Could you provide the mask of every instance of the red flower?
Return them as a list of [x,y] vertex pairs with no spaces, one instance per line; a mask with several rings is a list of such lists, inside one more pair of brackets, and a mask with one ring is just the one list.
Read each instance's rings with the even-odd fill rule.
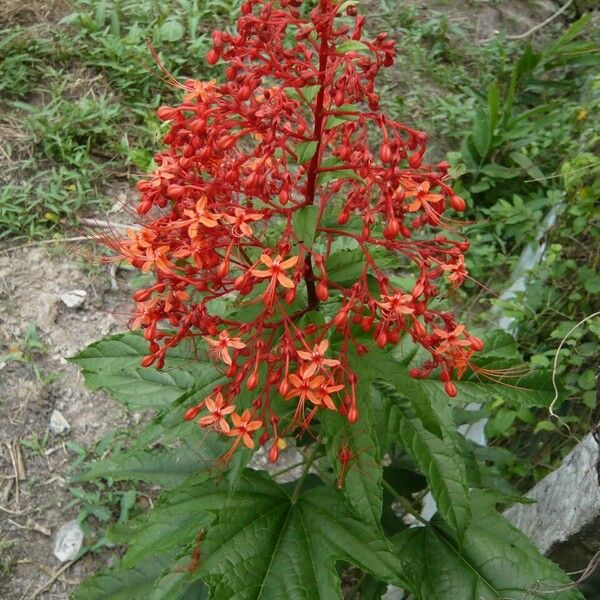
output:
[[258,429],[263,425],[261,421],[257,420],[252,421],[250,411],[246,409],[241,416],[234,412],[231,416],[234,426],[228,433],[228,435],[235,436],[242,440],[245,445],[250,449],[254,447],[254,442],[250,433]]
[[[224,82],[171,81],[185,92],[180,106],[161,106],[156,114],[170,125],[164,140],[166,148],[155,156],[156,171],[137,186],[141,194],[137,210],[145,225],[122,241],[106,240],[120,258],[155,278],[146,289],[136,291],[135,325],[142,327],[151,351],[142,364],[162,367],[168,350],[187,340],[204,340],[211,355],[224,363],[226,380],[204,402],[209,414],[201,417],[201,424],[237,437],[226,457],[241,443],[253,448],[252,432],[262,426],[261,440],[278,439],[275,394],[296,403],[292,424],[280,425],[281,431],[306,426],[319,410],[338,410],[352,425],[359,417],[355,395],[359,373],[351,371],[349,351],[359,355],[410,338],[429,353],[428,361],[411,374],[422,378],[437,369],[449,394],[457,393],[449,375],[463,373],[471,355],[483,345],[468,334],[450,313],[439,309],[435,300],[446,288],[461,285],[467,275],[463,255],[469,244],[443,235],[441,221],[446,210],[463,210],[465,205],[448,184],[448,163],[424,164],[427,135],[382,113],[374,80],[381,69],[393,64],[395,43],[383,33],[370,40],[363,35],[365,18],[353,9],[340,18],[343,3],[320,0],[311,12],[299,10],[300,0],[244,0],[237,26],[232,32],[215,32],[207,63],[224,65]],[[329,270],[333,253],[351,247],[362,253],[354,279]],[[254,412],[231,412],[242,386],[253,392]],[[389,264],[377,263],[385,251],[396,263],[391,267],[404,273],[411,285],[389,276]],[[328,342],[333,334],[339,337],[332,351]],[[334,400],[340,390],[347,390],[342,401]],[[365,332],[372,336],[371,345],[364,342]],[[315,316],[320,303],[328,306]]]

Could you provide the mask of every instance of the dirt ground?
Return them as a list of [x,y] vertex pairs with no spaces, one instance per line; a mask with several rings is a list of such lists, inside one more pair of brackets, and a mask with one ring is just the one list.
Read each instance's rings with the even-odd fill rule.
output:
[[[134,417],[102,394],[86,391],[78,368],[66,359],[99,338],[124,329],[130,291],[111,289],[110,278],[104,268],[91,266],[73,254],[73,244],[51,245],[0,252],[0,553],[3,571],[0,575],[0,597],[6,600],[35,598],[64,599],[75,582],[107,560],[108,555],[87,556],[67,569],[52,584],[46,585],[62,564],[53,556],[54,535],[61,525],[77,516],[78,508],[63,509],[73,498],[68,492],[70,465],[77,455],[64,444],[71,440],[87,447],[100,439],[111,429],[127,426]],[[58,409],[70,424],[70,432],[64,437],[49,432],[49,420],[53,409]],[[69,308],[59,299],[63,293],[76,289],[85,290],[88,295],[80,308]],[[35,323],[42,349],[28,347],[26,329]],[[39,439],[41,448],[27,448],[20,443]],[[24,353],[21,361],[6,356],[10,351]]]
[[[130,291],[122,280],[119,289],[112,289],[108,271],[84,260],[78,255],[86,246],[77,242],[35,245],[22,248],[0,247],[0,599],[5,600],[29,600],[35,598],[64,600],[79,581],[111,560],[111,551],[87,555],[72,564],[59,562],[53,555],[54,537],[59,527],[77,516],[79,507],[64,508],[74,499],[69,492],[69,478],[76,453],[65,445],[70,441],[89,448],[113,428],[133,425],[140,417],[126,412],[103,394],[86,390],[78,368],[66,360],[92,342],[106,335],[125,329],[128,315]],[[501,2],[452,2],[414,0],[425,11],[434,8],[448,13],[453,20],[470,31],[474,39],[484,39],[501,29],[513,34],[524,32],[556,10],[557,3],[543,0],[505,0]],[[57,408],[70,424],[70,432],[62,437],[49,432],[50,414]],[[65,292],[84,289],[88,294],[81,308],[69,308],[60,298]],[[42,344],[39,348],[31,333],[33,325]],[[27,11],[27,20],[37,18],[38,12]],[[37,438],[40,442],[36,448],[22,446],[22,440],[31,447]],[[14,359],[18,352],[22,353],[21,360]],[[44,5],[41,0],[28,5]]]

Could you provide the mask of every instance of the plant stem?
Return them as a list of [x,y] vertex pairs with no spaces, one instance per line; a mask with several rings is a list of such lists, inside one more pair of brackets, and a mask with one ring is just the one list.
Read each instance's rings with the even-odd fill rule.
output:
[[402,496],[387,482],[383,479],[383,485],[392,495],[395,499],[403,508],[406,512],[410,514],[414,517],[420,522],[424,525],[428,526],[429,522],[420,515],[412,506],[408,499]]
[[291,501],[292,505],[296,503],[300,494],[303,484],[309,472],[311,466],[315,459],[321,443],[321,437],[319,436],[314,445],[310,453],[306,459],[302,473],[297,483],[292,496]]
[[[319,90],[316,99],[314,114],[314,124],[313,139],[317,141],[317,147],[308,167],[305,203],[307,206],[313,204],[315,200],[316,183],[320,161],[320,155],[322,140],[323,118],[323,110],[325,90],[325,81],[327,62],[329,51],[328,41],[329,25],[328,21],[321,34],[321,41],[319,53]],[[306,270],[304,278],[307,290],[308,302],[308,306],[311,310],[319,306],[319,301],[316,294],[314,276],[310,253],[305,258]],[[321,5],[322,12],[326,11],[328,7],[328,0],[322,0]]]

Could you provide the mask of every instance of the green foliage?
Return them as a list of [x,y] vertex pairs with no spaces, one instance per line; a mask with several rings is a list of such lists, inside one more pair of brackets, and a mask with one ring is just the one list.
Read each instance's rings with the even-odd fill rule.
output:
[[493,510],[493,500],[479,492],[474,492],[472,500],[473,517],[461,543],[447,526],[435,518],[429,526],[410,529],[398,535],[395,541],[401,558],[409,562],[408,570],[411,587],[416,597],[431,600],[451,598],[475,598],[483,600],[498,600],[509,598],[517,600],[540,599],[550,597],[562,600],[582,598],[575,589],[568,589],[569,579],[556,568],[549,560],[537,555],[531,543],[525,536]]
[[[374,348],[364,357],[350,357],[360,375],[357,400],[361,418],[352,427],[336,413],[327,414],[314,427],[312,440],[297,441],[304,458],[302,476],[291,484],[276,483],[270,476],[243,468],[248,456],[235,459],[227,472],[216,470],[215,461],[230,445],[220,437],[200,433],[196,425],[182,420],[183,411],[211,391],[216,372],[191,348],[179,348],[167,362],[164,372],[193,374],[192,379],[173,402],[162,404],[155,418],[125,447],[121,444],[107,457],[86,466],[78,479],[109,487],[114,481],[158,483],[164,490],[154,510],[130,520],[126,516],[109,529],[107,540],[129,546],[119,565],[84,582],[73,598],[126,598],[149,597],[155,600],[190,598],[342,598],[339,572],[355,572],[366,597],[379,598],[388,582],[406,588],[419,600],[433,599],[432,590],[458,589],[500,600],[504,591],[525,599],[533,586],[555,586],[566,581],[565,577],[497,514],[484,492],[483,478],[473,474],[473,450],[457,431],[454,403],[431,393],[426,381],[413,380],[406,374],[414,352],[400,360]],[[144,339],[135,334],[120,334],[95,343],[72,359],[83,368],[87,383],[104,385],[117,399],[123,400],[123,388],[110,383],[125,372],[133,372],[148,348]],[[441,518],[423,528],[407,529],[399,513],[392,508],[397,499],[410,508],[412,493],[432,490]],[[517,353],[506,334],[491,336],[482,364],[497,365],[513,359]],[[74,487],[72,491],[91,507],[100,504],[98,493]],[[339,448],[350,448],[352,457],[340,478]],[[473,388],[473,398],[483,401],[488,393],[482,384],[464,382]],[[95,508],[94,516],[102,520],[115,519],[115,509]],[[425,563],[439,565],[434,574],[425,572]],[[563,594],[564,598],[581,598],[575,591]],[[389,456],[387,467],[382,468],[382,454]],[[397,533],[394,552],[389,536]],[[130,499],[133,492],[124,490],[121,497]],[[343,483],[341,491],[333,483],[334,478]],[[174,386],[164,383],[167,396]]]

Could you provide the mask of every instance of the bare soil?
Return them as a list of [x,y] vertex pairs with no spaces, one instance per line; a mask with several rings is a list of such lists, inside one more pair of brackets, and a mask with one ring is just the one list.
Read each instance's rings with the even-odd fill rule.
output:
[[[78,368],[66,360],[90,343],[106,335],[124,329],[130,293],[127,289],[112,290],[108,274],[104,269],[87,264],[73,253],[73,245],[55,244],[0,252],[0,558],[0,598],[7,600],[33,598],[62,565],[53,555],[54,535],[61,525],[77,517],[78,507],[64,508],[74,498],[68,493],[70,465],[77,455],[64,444],[71,440],[89,448],[113,428],[130,426],[133,417],[104,395],[86,390]],[[42,598],[65,599],[74,584],[107,561],[110,553],[88,555],[71,566],[36,597]],[[67,436],[57,436],[49,431],[49,416],[56,407],[72,426]],[[87,298],[81,308],[68,308],[60,299],[61,294],[74,289],[86,290]],[[34,323],[44,349],[29,349],[24,342],[27,327]],[[20,442],[35,440],[47,441],[40,450],[24,447]],[[24,360],[10,359],[20,350]]]

